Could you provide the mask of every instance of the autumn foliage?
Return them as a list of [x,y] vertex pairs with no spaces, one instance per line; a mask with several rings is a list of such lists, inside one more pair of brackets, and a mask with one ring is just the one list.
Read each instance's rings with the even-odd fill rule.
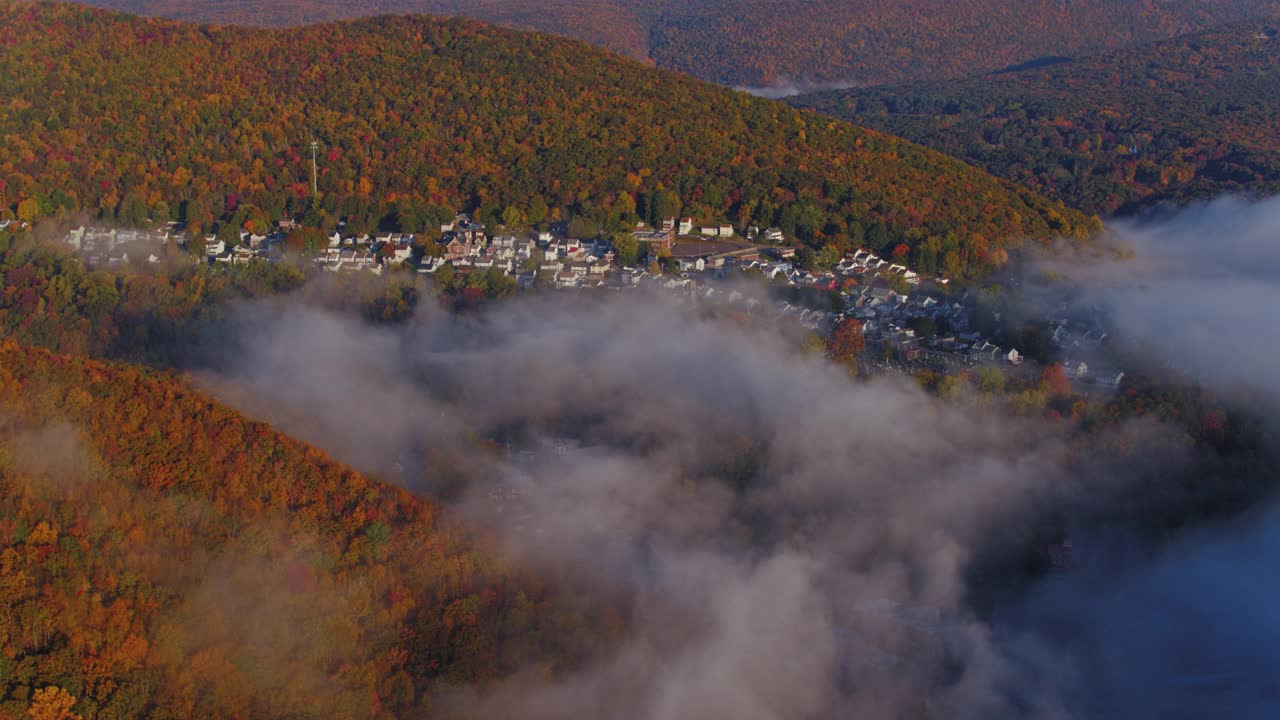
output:
[[827,340],[827,351],[828,357],[839,362],[852,363],[865,349],[866,344],[861,321],[850,318],[841,321],[834,329]]
[[214,403],[166,374],[55,355],[0,340],[0,618],[0,717],[69,720],[73,718],[369,718],[402,716],[426,707],[439,686],[495,678],[526,662],[562,661],[570,638],[590,636],[550,589],[513,569],[443,517],[434,505],[350,471],[312,448]]
[[217,320],[227,302],[239,298],[259,297],[296,288],[303,283],[304,273],[289,264],[256,263],[244,266],[210,268],[186,262],[170,267],[121,268],[119,272],[90,269],[63,247],[14,233],[0,233],[0,336],[63,353],[82,354],[170,365],[178,359],[179,349],[193,342],[200,329]]
[[996,174],[1090,212],[1105,214],[1130,211],[1165,201],[1179,203],[1229,193],[1280,193],[1280,80],[1272,70],[1280,61],[1280,44],[1267,34],[1276,32],[1273,19],[1231,25],[1138,48],[995,75],[894,87],[854,89],[797,98],[796,103],[902,136],[965,159]]
[[1044,368],[1041,373],[1041,386],[1051,395],[1058,398],[1065,398],[1071,395],[1071,386],[1063,365],[1059,363],[1055,363]]
[[197,21],[254,25],[287,25],[389,13],[457,15],[568,36],[702,78],[730,85],[761,85],[777,82],[818,81],[871,84],[979,73],[1050,55],[1092,52],[1154,40],[1273,10],[1268,0],[1239,0],[1211,3],[1176,3],[1157,0],[971,0],[961,3],[923,3],[916,0],[554,0],[495,2],[484,0],[374,0],[358,3],[337,3],[320,0],[246,0],[196,3],[179,0],[97,0],[94,4]]
[[[347,219],[351,228],[421,230],[467,209],[486,222],[549,223],[582,216],[605,230],[683,213],[704,222],[781,227],[788,237],[813,246],[935,242],[941,254],[952,253],[959,273],[982,270],[981,253],[968,246],[974,234],[1011,247],[1033,238],[1090,234],[1096,221],[936,152],[874,132],[639,64],[562,39],[502,30],[471,21],[392,17],[279,31],[188,25],[62,5],[0,4],[0,26],[24,29],[0,39],[0,94],[12,109],[0,113],[0,210],[36,218],[81,213],[122,223],[175,218],[206,232],[238,211],[254,222],[297,216],[315,228]],[[320,198],[310,198],[310,138],[317,139]]]

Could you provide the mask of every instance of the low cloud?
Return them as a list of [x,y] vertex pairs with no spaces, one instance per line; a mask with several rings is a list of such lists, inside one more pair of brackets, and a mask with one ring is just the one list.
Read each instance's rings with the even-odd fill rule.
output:
[[78,488],[92,482],[101,471],[101,462],[82,431],[76,426],[67,422],[53,422],[32,427],[26,422],[10,417],[0,416],[0,436],[8,450],[7,465],[9,470],[24,477],[29,487],[59,493]]
[[[626,630],[621,642],[579,672],[551,681],[518,676],[493,688],[456,690],[443,703],[458,716],[682,718],[724,716],[783,718],[839,714],[891,718],[924,712],[959,718],[1047,713],[1063,706],[1058,683],[1029,669],[1071,663],[993,625],[972,599],[971,574],[977,562],[1007,568],[994,583],[1014,585],[1034,579],[1020,568],[1039,555],[1057,513],[1088,512],[1090,500],[1122,489],[1127,480],[1107,473],[1124,459],[1102,451],[1084,461],[1065,427],[933,399],[904,378],[852,384],[844,372],[781,338],[773,324],[658,294],[636,292],[591,297],[541,296],[466,318],[427,309],[405,327],[375,327],[289,299],[245,305],[231,356],[202,381],[225,399],[366,469],[376,470],[430,496],[448,493],[455,511],[501,533],[512,556],[528,567],[582,575],[604,597],[625,599]],[[1127,448],[1174,447],[1162,427],[1139,423]],[[469,480],[461,491],[442,486],[441,476],[460,473]]]
[[799,95],[847,89],[857,87],[861,84],[850,80],[833,81],[792,80],[783,78],[762,86],[737,86],[733,89],[760,97],[775,100]]
[[[1238,718],[1272,718],[1280,704],[1280,688],[1274,680],[1280,661],[1275,649],[1280,638],[1271,610],[1280,600],[1280,587],[1269,581],[1265,565],[1280,540],[1280,508],[1273,502],[1219,526],[1169,533],[1169,542],[1153,546],[1124,531],[1074,533],[1075,568],[1037,584],[1023,602],[1003,608],[992,624],[1008,632],[1032,635],[1073,667],[1073,679],[1061,686],[1076,714],[1091,717],[1188,718],[1215,715]],[[1225,198],[1144,219],[1113,223],[1108,241],[1124,260],[1045,260],[1040,267],[1066,276],[1075,304],[1097,306],[1113,327],[1119,353],[1135,361],[1184,375],[1262,420],[1258,462],[1228,464],[1191,481],[1207,498],[1228,495],[1246,483],[1274,489],[1279,479],[1270,455],[1280,408],[1280,382],[1274,370],[1280,335],[1271,316],[1280,296],[1280,199]]]
[[[589,296],[541,295],[460,317],[425,304],[405,326],[372,326],[298,296],[246,304],[235,313],[224,351],[199,380],[219,397],[365,469],[447,502],[452,511],[498,533],[511,557],[525,568],[579,579],[624,618],[622,638],[581,669],[552,677],[531,670],[484,688],[452,688],[437,703],[442,717],[799,718],[1198,716],[1228,707],[1232,716],[1265,716],[1274,701],[1272,635],[1265,609],[1279,599],[1269,583],[1251,583],[1277,534],[1274,512],[1217,529],[1170,534],[1157,544],[1124,524],[1160,511],[1184,486],[1217,478],[1184,478],[1194,454],[1181,431],[1148,419],[1113,427],[1104,437],[966,402],[939,402],[902,377],[858,382],[739,309],[681,301],[670,295],[631,292]],[[1178,215],[1115,227],[1115,241],[1134,252],[1127,263],[1066,263],[1083,301],[1105,307],[1121,338],[1222,391],[1258,388],[1266,399],[1280,389],[1268,369],[1278,337],[1265,320],[1277,292],[1279,202],[1223,200]],[[1071,571],[1044,576],[1047,546],[1069,529],[1078,560]],[[1231,483],[1251,482],[1256,463],[1224,470]]]
[[1081,286],[1088,300],[1102,306],[1116,329],[1115,335],[1159,363],[1188,374],[1219,391],[1243,398],[1262,391],[1270,405],[1280,399],[1280,377],[1272,371],[1280,346],[1280,333],[1276,333],[1272,310],[1280,301],[1280,197],[1257,201],[1227,196],[1215,201],[1148,219],[1113,223],[1110,241],[1130,254],[1128,261],[1053,265]]

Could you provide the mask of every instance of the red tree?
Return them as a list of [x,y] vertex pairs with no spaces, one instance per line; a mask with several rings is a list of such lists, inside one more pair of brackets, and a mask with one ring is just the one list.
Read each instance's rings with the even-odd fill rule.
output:
[[839,323],[827,340],[827,354],[831,359],[841,362],[851,362],[865,350],[866,343],[861,322],[855,319],[846,319]]
[[1065,397],[1071,395],[1071,389],[1069,380],[1061,363],[1056,363],[1042,370],[1041,379],[1042,386],[1054,396]]

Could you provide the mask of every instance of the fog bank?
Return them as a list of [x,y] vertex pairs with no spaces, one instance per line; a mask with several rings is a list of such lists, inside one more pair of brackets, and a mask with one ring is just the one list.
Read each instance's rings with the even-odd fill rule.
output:
[[[476,525],[497,529],[513,559],[529,567],[577,573],[609,598],[625,598],[626,635],[584,669],[556,677],[523,673],[494,688],[455,688],[437,709],[442,716],[554,718],[581,715],[624,718],[1193,717],[1224,710],[1237,717],[1273,715],[1274,624],[1267,611],[1280,597],[1273,584],[1252,582],[1277,535],[1273,514],[1175,538],[1166,548],[1153,547],[1119,528],[1089,525],[1112,506],[1158,506],[1161,480],[1181,473],[1194,452],[1180,431],[1147,419],[1113,428],[1102,443],[1063,424],[1015,416],[976,403],[936,401],[904,377],[862,382],[781,337],[772,323],[720,306],[696,306],[668,294],[545,294],[458,317],[425,304],[406,326],[377,328],[290,297],[241,307],[224,355],[201,381],[221,398],[356,465],[445,502]],[[1156,221],[1116,225],[1115,238],[1135,254],[1128,262],[1069,265],[1085,299],[1105,307],[1119,335],[1222,391],[1259,387],[1268,398],[1280,388],[1267,369],[1277,334],[1263,318],[1276,294],[1278,203],[1225,200]],[[1048,545],[1066,536],[1075,542],[1077,561],[1070,571],[1045,575]]]

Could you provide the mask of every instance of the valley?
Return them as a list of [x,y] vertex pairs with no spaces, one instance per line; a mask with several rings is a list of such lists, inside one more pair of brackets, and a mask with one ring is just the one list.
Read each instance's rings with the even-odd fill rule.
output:
[[101,0],[107,6],[0,0],[0,720],[489,718],[917,718],[1271,717],[1275,601],[1264,567],[1277,533],[1280,397],[1271,309],[1280,299],[1273,90],[1278,48],[1273,2],[1170,0],[759,1],[387,0],[361,5],[301,0]]

